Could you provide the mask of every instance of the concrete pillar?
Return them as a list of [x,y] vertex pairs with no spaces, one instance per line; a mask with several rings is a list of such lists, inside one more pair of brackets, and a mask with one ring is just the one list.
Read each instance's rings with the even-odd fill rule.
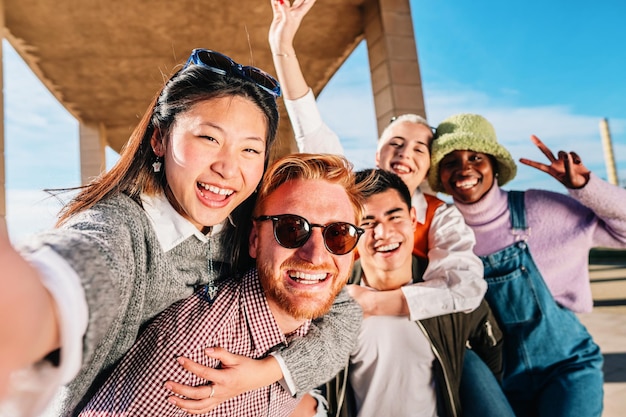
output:
[[[6,223],[6,189],[5,185],[6,181],[5,176],[5,163],[4,140],[5,135],[4,118],[4,84],[3,65],[0,65],[0,222]],[[5,24],[4,1],[0,0],[0,28],[4,28]],[[0,64],[3,62],[2,37],[0,39]]]
[[92,125],[87,125],[79,121],[80,162],[81,174],[81,184],[84,185],[88,183],[106,169],[106,162],[105,149],[106,145],[105,138],[106,131],[102,126],[99,128]]
[[413,113],[426,117],[425,107],[415,38],[413,27],[409,0],[367,0],[364,5],[364,32],[367,43],[373,92],[379,135],[389,122],[391,117],[406,113]]
[[613,150],[612,141],[607,118],[603,118],[600,122],[600,128],[607,172],[607,181],[614,185],[619,185],[619,182],[617,174],[615,160]]

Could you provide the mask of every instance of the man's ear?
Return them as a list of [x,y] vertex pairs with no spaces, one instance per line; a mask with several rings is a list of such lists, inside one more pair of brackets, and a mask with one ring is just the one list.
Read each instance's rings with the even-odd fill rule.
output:
[[256,260],[257,256],[258,234],[257,223],[253,221],[253,222],[249,238],[249,255]]
[[379,164],[380,158],[380,152],[378,149],[375,154],[375,164],[377,168],[380,168],[380,162]]
[[417,218],[416,211],[415,207],[411,207],[409,211],[411,222],[413,229],[415,229],[417,222]]

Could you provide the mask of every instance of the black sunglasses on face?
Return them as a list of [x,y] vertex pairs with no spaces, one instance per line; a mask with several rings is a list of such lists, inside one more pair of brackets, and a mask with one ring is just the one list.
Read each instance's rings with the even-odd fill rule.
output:
[[182,70],[187,68],[192,64],[202,66],[220,75],[235,75],[241,78],[251,81],[275,97],[280,97],[281,93],[279,82],[269,74],[258,68],[251,66],[244,66],[236,62],[229,57],[218,52],[206,49],[194,49]]
[[290,249],[298,248],[304,245],[308,240],[312,234],[312,227],[318,227],[322,229],[323,238],[326,249],[331,253],[335,255],[343,255],[348,253],[355,248],[360,237],[364,232],[364,230],[352,224],[344,222],[336,222],[325,225],[311,223],[301,216],[291,214],[273,215],[264,215],[254,218],[255,221],[261,221],[272,220],[273,226],[274,237],[277,243],[283,247]]

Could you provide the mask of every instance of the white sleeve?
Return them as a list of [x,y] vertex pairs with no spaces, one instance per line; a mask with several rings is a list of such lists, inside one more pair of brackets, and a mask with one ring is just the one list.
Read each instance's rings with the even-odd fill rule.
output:
[[50,248],[44,247],[36,252],[24,255],[25,259],[39,271],[44,285],[51,294],[55,302],[59,319],[61,340],[60,361],[58,366],[53,366],[49,361],[43,360],[31,366],[17,371],[12,374],[10,380],[9,393],[0,405],[0,416],[11,415],[11,417],[39,415],[52,401],[59,388],[73,379],[79,371],[82,364],[82,343],[88,320],[88,309],[82,285],[78,276],[65,260]]
[[328,417],[328,403],[326,399],[318,389],[316,389],[309,392],[309,393],[317,402],[316,414],[312,417]]
[[299,152],[316,153],[325,153],[343,155],[344,153],[342,146],[336,133],[331,130],[323,121],[319,112],[315,98],[310,88],[306,95],[300,98],[293,100],[284,100],[285,105],[294,133]]
[[401,287],[409,308],[411,321],[418,320],[456,312],[470,312],[477,308],[483,298],[487,288],[487,284],[483,277],[483,265],[481,261],[473,252],[475,241],[474,235],[470,228],[466,225],[462,216],[456,207],[444,204],[436,210],[429,232],[428,265],[423,277],[424,282]]
[[281,357],[280,353],[275,351],[270,353],[277,361],[280,367],[283,374],[283,379],[278,381],[285,390],[290,393],[291,397],[296,395],[296,386],[283,358]]

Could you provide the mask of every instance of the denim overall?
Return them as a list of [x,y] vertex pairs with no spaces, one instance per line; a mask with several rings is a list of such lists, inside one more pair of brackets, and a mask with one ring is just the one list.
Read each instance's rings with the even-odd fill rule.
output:
[[[488,287],[486,297],[504,333],[504,375],[502,387],[517,416],[581,417],[600,416],[603,408],[603,358],[600,350],[573,312],[557,304],[546,285],[531,256],[526,243],[530,231],[526,225],[523,192],[511,191],[508,195],[512,229],[517,241],[512,245],[488,256],[481,257],[485,268],[484,272]],[[569,255],[563,251],[562,256]]]

